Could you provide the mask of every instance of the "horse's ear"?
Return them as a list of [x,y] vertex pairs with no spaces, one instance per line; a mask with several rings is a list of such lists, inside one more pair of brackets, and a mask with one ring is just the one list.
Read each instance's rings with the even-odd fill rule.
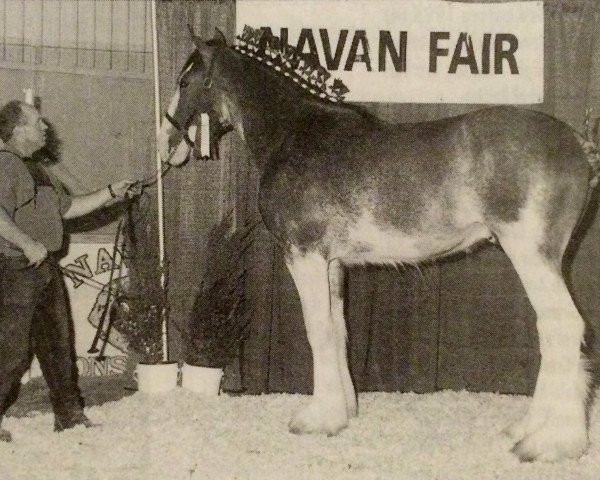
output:
[[215,27],[215,32],[214,36],[213,41],[214,42],[221,45],[226,46],[227,44],[226,38],[224,34],[223,34],[221,30]]
[[201,38],[196,35],[193,26],[189,23],[188,22],[187,26],[193,41],[196,46],[199,50],[201,50],[205,47],[205,43]]

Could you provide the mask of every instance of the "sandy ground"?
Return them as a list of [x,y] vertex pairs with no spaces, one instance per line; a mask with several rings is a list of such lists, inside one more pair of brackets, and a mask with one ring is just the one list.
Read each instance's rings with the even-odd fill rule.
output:
[[591,448],[582,459],[558,464],[521,464],[509,451],[512,443],[500,433],[502,428],[524,413],[529,401],[527,397],[459,392],[441,392],[433,394],[364,393],[359,396],[360,416],[352,421],[350,427],[335,437],[291,435],[287,429],[290,412],[309,401],[307,396],[285,394],[205,397],[180,389],[161,395],[149,395],[133,391],[127,378],[82,381],[88,416],[102,425],[91,430],[80,427],[58,434],[52,432],[53,417],[50,413],[43,384],[35,380],[26,385],[19,400],[3,423],[13,433],[14,442],[0,445],[0,479],[89,480],[169,479],[176,480],[212,479],[378,479],[411,480],[500,479],[505,480],[600,479],[600,408],[597,403],[592,413]]

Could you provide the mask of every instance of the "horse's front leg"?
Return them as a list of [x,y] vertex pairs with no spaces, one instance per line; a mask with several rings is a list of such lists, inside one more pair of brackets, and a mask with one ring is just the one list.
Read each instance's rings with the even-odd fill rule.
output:
[[345,394],[348,416],[353,417],[357,416],[358,412],[357,398],[349,370],[347,352],[347,334],[346,323],[344,315],[344,300],[345,274],[344,267],[339,260],[332,260],[329,264],[329,288],[331,307],[331,313],[332,319],[336,333],[336,339],[338,355],[338,360]]
[[300,297],[306,330],[313,356],[313,396],[309,404],[294,415],[289,425],[290,431],[294,433],[324,433],[328,435],[335,435],[348,425],[348,414],[343,379],[340,368],[339,345],[337,337],[339,332],[332,320],[330,300],[327,260],[317,253],[300,254],[294,251],[286,257],[286,264],[293,278]]

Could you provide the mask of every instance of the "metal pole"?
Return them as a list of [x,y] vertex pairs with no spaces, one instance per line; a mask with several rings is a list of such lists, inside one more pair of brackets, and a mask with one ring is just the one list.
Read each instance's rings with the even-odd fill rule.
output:
[[151,5],[152,29],[153,62],[154,80],[154,95],[156,134],[156,171],[158,223],[160,281],[163,296],[162,303],[161,317],[162,321],[162,345],[163,361],[168,361],[168,323],[166,303],[166,284],[164,226],[164,215],[162,169],[161,157],[158,148],[158,134],[160,130],[161,115],[160,104],[158,57],[157,21],[156,0],[152,0]]

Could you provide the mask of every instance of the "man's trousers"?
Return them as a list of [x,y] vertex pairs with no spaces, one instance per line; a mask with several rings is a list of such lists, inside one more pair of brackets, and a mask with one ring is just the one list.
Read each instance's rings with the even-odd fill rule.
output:
[[78,376],[74,346],[74,336],[65,286],[57,259],[52,254],[38,267],[27,267],[28,260],[23,256],[14,258],[0,254],[0,421],[5,412],[17,398],[21,378],[29,367],[34,354],[38,358],[43,375],[49,388],[53,410],[57,419],[68,418],[78,412],[82,412],[83,406],[77,380]]

